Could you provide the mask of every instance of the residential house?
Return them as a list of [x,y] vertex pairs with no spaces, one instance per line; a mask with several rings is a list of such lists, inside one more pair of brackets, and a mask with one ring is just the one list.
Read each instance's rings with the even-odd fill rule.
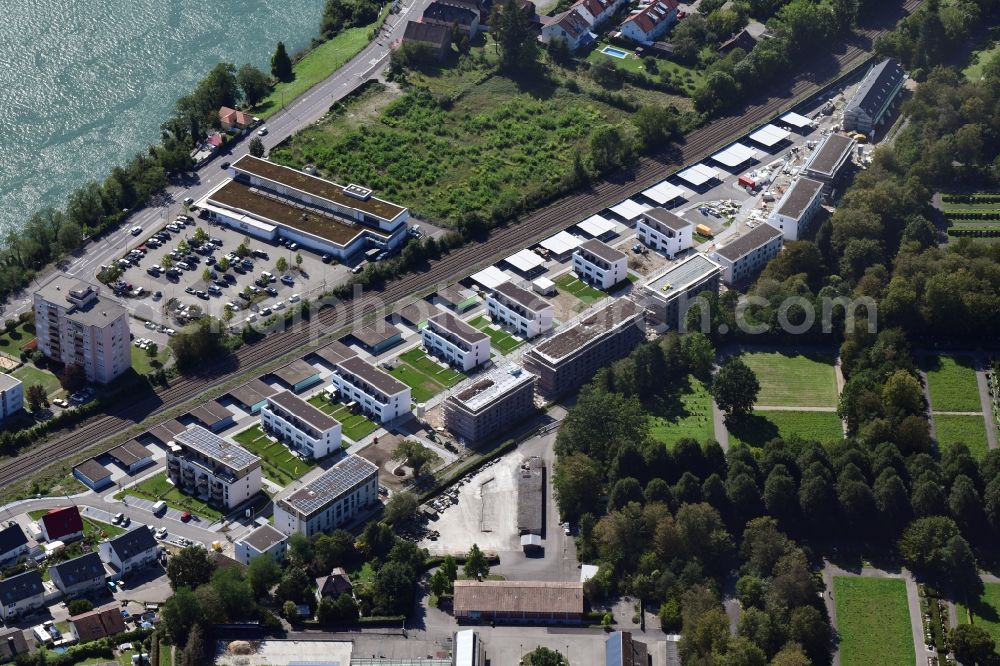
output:
[[589,239],[580,245],[573,255],[573,269],[579,279],[600,289],[606,290],[627,278],[627,255],[595,239]]
[[69,618],[71,634],[78,642],[83,643],[97,640],[127,631],[121,609],[116,605],[107,605]]
[[223,129],[228,130],[245,130],[251,127],[254,123],[254,118],[247,113],[224,106],[219,109],[218,115]]
[[266,523],[234,542],[236,560],[246,565],[254,558],[265,554],[269,555],[279,562],[283,561],[286,553],[288,536],[271,525]]
[[24,631],[16,627],[0,631],[0,662],[13,661],[17,655],[30,653],[34,646],[34,640],[29,644]]
[[457,3],[435,0],[428,5],[423,14],[423,23],[442,26],[450,29],[452,25],[457,25],[459,30],[471,38],[478,34],[480,26],[480,13],[467,6],[458,6]]
[[40,528],[43,539],[48,542],[59,541],[66,543],[74,541],[83,537],[83,521],[76,505],[72,506],[53,509],[41,517]]
[[718,52],[727,53],[732,50],[739,48],[748,53],[755,47],[758,41],[746,28],[742,29],[726,40],[718,47]]
[[582,6],[575,5],[570,10],[554,16],[546,20],[542,27],[540,40],[544,43],[549,43],[557,39],[563,40],[570,51],[575,51],[582,46],[588,45],[594,41],[595,37],[591,31],[592,27],[592,18]]
[[622,36],[636,42],[646,45],[651,44],[664,34],[677,19],[679,5],[677,0],[652,0],[632,13],[618,26]]
[[260,423],[263,430],[267,433],[275,436],[291,450],[306,459],[319,459],[341,449],[341,424],[335,419],[289,391],[283,391],[269,397],[260,411]]
[[407,23],[401,44],[418,44],[428,47],[437,61],[444,61],[449,53],[451,42],[451,30],[443,25],[413,21]]
[[491,349],[490,337],[483,332],[467,324],[450,313],[443,312],[428,319],[426,327],[421,330],[421,336],[424,347],[429,353],[466,372],[490,360]]
[[804,235],[819,208],[822,201],[824,187],[821,182],[804,177],[796,179],[778,202],[766,221],[769,225],[781,231],[785,239],[791,241],[797,240]]
[[116,537],[101,543],[99,549],[101,559],[113,569],[122,578],[126,578],[136,571],[156,563],[160,549],[152,532],[148,526],[143,525]]
[[5,622],[29,615],[44,605],[44,597],[45,591],[40,573],[36,570],[31,570],[0,581],[0,618]]
[[586,11],[591,17],[591,28],[597,28],[607,21],[621,8],[627,4],[627,0],[578,0],[575,4]]
[[649,208],[637,218],[637,239],[642,243],[655,251],[660,252],[672,259],[675,255],[689,249],[693,246],[693,232],[694,224],[663,208]]
[[354,403],[361,412],[374,418],[380,423],[385,423],[411,411],[411,388],[391,375],[357,357],[351,357],[338,362],[331,377],[332,387],[336,389],[340,401],[347,404]]
[[106,584],[106,571],[100,556],[97,552],[91,552],[70,560],[52,566],[48,569],[51,581],[64,596],[68,598],[83,596],[99,591]]
[[328,576],[323,576],[316,579],[317,587],[316,591],[317,601],[321,600],[325,597],[336,598],[343,594],[353,596],[353,586],[349,576],[343,568],[339,567],[335,567]]
[[23,556],[27,555],[29,549],[28,540],[20,526],[16,522],[0,531],[0,565],[5,565],[16,562]]
[[530,292],[508,281],[497,286],[487,298],[487,311],[492,321],[506,328],[522,338],[531,339],[552,329],[554,318],[554,306]]

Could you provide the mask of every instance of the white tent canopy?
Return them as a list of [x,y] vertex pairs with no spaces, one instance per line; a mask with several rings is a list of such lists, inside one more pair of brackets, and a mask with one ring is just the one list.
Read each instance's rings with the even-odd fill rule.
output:
[[544,264],[544,259],[534,252],[527,249],[523,249],[513,255],[507,257],[505,261],[519,271],[526,273],[533,271]]
[[481,285],[488,290],[492,290],[501,284],[510,281],[511,277],[499,269],[495,266],[490,266],[471,276],[473,280]]
[[795,112],[789,112],[780,118],[781,122],[800,129],[810,125],[811,123],[810,119]]
[[642,192],[644,195],[658,204],[662,205],[679,198],[686,198],[688,192],[680,187],[666,181],[664,181]]
[[540,243],[541,247],[558,256],[571,252],[584,242],[580,237],[571,234],[566,231],[561,231],[549,238],[544,240]]
[[696,187],[699,187],[712,180],[719,178],[719,172],[715,169],[699,163],[677,174],[677,176]]
[[631,199],[627,199],[610,208],[611,211],[630,221],[634,219],[646,211],[649,207],[638,203]]
[[593,237],[598,238],[610,232],[614,231],[616,227],[614,222],[596,214],[578,223],[576,227],[582,231]]
[[731,168],[743,164],[748,161],[757,158],[757,151],[740,143],[735,143],[711,157],[713,160]]
[[790,132],[769,124],[750,134],[749,138],[753,141],[767,147],[771,147],[785,140],[790,136]]

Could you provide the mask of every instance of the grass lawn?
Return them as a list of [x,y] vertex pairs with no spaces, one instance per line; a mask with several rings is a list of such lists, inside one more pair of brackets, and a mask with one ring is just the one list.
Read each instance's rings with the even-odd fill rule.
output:
[[934,414],[935,429],[939,446],[942,449],[959,442],[966,444],[976,458],[982,458],[988,452],[984,417],[972,415],[942,415]]
[[558,277],[554,282],[561,289],[568,292],[588,306],[606,297],[606,293],[600,290],[590,286],[580,280],[570,271]]
[[61,386],[58,377],[49,371],[40,369],[29,363],[18,368],[11,373],[13,376],[21,380],[26,388],[31,385],[38,384],[42,385],[48,395],[50,396],[61,391]]
[[838,399],[833,358],[829,356],[774,353],[745,353],[741,358],[756,374],[761,387],[757,404],[766,406],[813,407],[836,407]]
[[428,357],[426,353],[418,347],[401,354],[399,358],[447,388],[451,388],[466,378],[464,373],[449,367],[443,366],[436,361]]
[[972,356],[933,356],[926,359],[923,368],[926,372],[931,401],[932,411],[982,412],[982,408]]
[[657,404],[649,406],[650,414],[650,428],[652,437],[671,448],[679,439],[690,438],[700,443],[714,437],[714,432],[711,399],[703,382],[689,375],[686,385],[682,391],[658,400]]
[[957,604],[958,622],[964,624],[971,623],[978,625],[987,631],[994,640],[1000,643],[1000,583],[984,583],[984,590],[979,599],[974,601],[970,607],[960,603]]
[[1000,52],[1000,41],[996,41],[980,50],[974,51],[970,56],[969,64],[962,72],[965,76],[967,80],[974,82],[980,80],[983,75],[983,68],[992,58]]
[[425,402],[431,398],[444,390],[443,386],[432,379],[412,366],[406,363],[401,363],[388,372],[393,376],[410,387],[412,399],[416,402],[420,403]]
[[146,351],[131,345],[131,364],[134,371],[141,375],[149,374],[155,369],[159,369],[165,366],[170,357],[170,352],[169,348],[165,346],[159,347],[155,358],[156,364],[154,366],[154,359],[149,356]]
[[904,581],[900,579],[884,579],[838,576],[833,579],[833,592],[837,610],[838,630],[840,641],[840,657],[842,666],[867,666],[874,663],[883,666],[910,666],[916,662]]
[[500,327],[492,324],[489,318],[481,316],[468,323],[487,334],[491,339],[491,345],[502,354],[506,355],[524,343],[525,341],[516,337]]
[[6,333],[0,335],[0,352],[5,352],[11,356],[18,357],[26,344],[35,338],[34,325],[27,322],[18,325]]
[[[118,526],[101,522],[94,521],[86,517],[82,517],[84,528],[84,539],[96,542],[106,538],[112,538],[122,534],[127,530]],[[32,520],[36,521],[49,512],[47,509],[29,511],[28,515]]]
[[235,435],[233,439],[248,450],[262,458],[262,465],[266,476],[272,480],[282,485],[287,485],[315,467],[315,464],[297,457],[283,444],[272,440],[263,433],[259,426],[254,426]]
[[343,436],[355,442],[359,441],[378,429],[379,425],[360,414],[352,414],[345,405],[338,403],[332,403],[321,394],[317,394],[307,401],[341,423]]
[[374,579],[375,571],[370,562],[365,562],[362,567],[349,573],[349,576],[353,584],[357,585],[360,582],[370,582]]
[[[687,94],[691,96],[704,76],[703,72],[670,60],[656,58],[657,74],[668,72],[678,85],[682,87]],[[599,43],[585,58],[592,66],[604,60],[612,62],[618,69],[631,72],[653,74],[647,71],[643,62],[632,50],[618,46],[613,46],[616,50],[624,51],[628,55],[623,59],[608,55],[601,51],[607,44]]]
[[171,508],[192,513],[213,521],[221,519],[223,515],[217,509],[193,497],[183,493],[168,481],[165,471],[149,478],[142,482],[125,490],[123,494],[132,495],[154,501],[164,500]]
[[836,413],[832,412],[756,411],[735,423],[731,422],[726,424],[731,438],[755,447],[762,447],[770,440],[779,437],[785,440],[794,434],[803,439],[826,443],[838,441],[843,438],[842,424]]

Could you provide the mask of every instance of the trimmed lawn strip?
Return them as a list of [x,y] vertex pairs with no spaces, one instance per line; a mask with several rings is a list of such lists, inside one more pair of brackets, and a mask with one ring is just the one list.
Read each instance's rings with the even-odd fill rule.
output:
[[10,354],[11,356],[18,357],[26,344],[35,339],[35,329],[32,323],[26,322],[16,326],[8,332],[0,335],[0,351]]
[[681,439],[690,438],[702,443],[714,437],[714,425],[711,399],[703,382],[692,376],[688,376],[688,385],[684,391],[658,400],[656,405],[650,407],[650,429],[652,437],[671,448]]
[[148,374],[154,370],[163,368],[170,359],[170,352],[169,347],[165,346],[159,347],[155,359],[157,366],[153,364],[154,359],[149,357],[146,350],[143,350],[131,345],[131,364],[134,371],[141,375]]
[[262,465],[267,476],[279,484],[286,485],[299,478],[305,473],[315,467],[315,464],[299,458],[292,453],[288,448],[279,442],[273,441],[263,433],[258,424],[235,435],[232,439],[262,459]]
[[192,496],[186,495],[168,481],[165,471],[151,477],[136,485],[128,488],[119,494],[132,495],[153,501],[163,501],[172,508],[182,511],[187,511],[213,521],[219,520],[223,517],[220,511]]
[[948,356],[940,355],[926,358],[924,364],[931,401],[932,411],[981,412],[982,408],[980,400],[977,381],[972,356]]
[[30,385],[38,384],[42,385],[45,390],[47,395],[52,396],[62,390],[58,377],[51,372],[37,368],[33,364],[29,363],[16,369],[10,374],[23,382],[25,390]]
[[967,624],[971,623],[984,628],[996,642],[1000,643],[1000,583],[984,583],[984,590],[981,596],[969,606],[957,602],[958,623]]
[[755,373],[761,386],[757,404],[762,405],[797,407],[836,407],[838,402],[835,370],[832,356],[773,353],[744,353],[741,358]]
[[842,423],[835,412],[778,411],[754,411],[753,413],[735,422],[726,423],[731,437],[753,447],[762,447],[769,441],[775,438],[788,439],[793,434],[805,440],[812,440],[824,443],[836,442],[843,438]]
[[944,449],[958,442],[966,444],[975,458],[980,459],[987,454],[988,448],[984,417],[980,415],[942,415],[934,414],[935,429],[939,448]]
[[487,334],[491,339],[491,345],[502,354],[507,355],[526,341],[517,338],[505,330],[498,326],[493,325],[491,321],[486,317],[480,316],[470,322],[471,325]]
[[342,426],[342,435],[353,442],[359,441],[378,429],[379,425],[360,414],[352,414],[345,405],[338,403],[332,403],[324,398],[323,394],[317,394],[308,400],[309,403],[336,419]]
[[560,276],[554,281],[557,286],[568,292],[588,306],[606,297],[606,293],[591,286],[578,279],[571,271]]
[[401,354],[399,358],[446,388],[451,388],[465,379],[466,375],[459,371],[449,367],[443,366],[428,356],[422,349],[418,347]]
[[858,576],[834,576],[833,581],[833,592],[837,610],[840,657],[842,666],[867,666],[873,664],[884,666],[911,666],[915,661],[915,655],[905,585],[902,579],[867,578]]
[[444,387],[426,375],[407,363],[401,363],[388,372],[392,376],[411,387],[412,400],[419,403],[425,402],[444,390]]

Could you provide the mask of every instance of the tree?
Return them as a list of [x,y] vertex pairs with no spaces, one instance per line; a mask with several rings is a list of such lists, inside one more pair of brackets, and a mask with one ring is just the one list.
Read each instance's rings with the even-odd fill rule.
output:
[[533,69],[537,64],[537,42],[532,28],[527,17],[520,9],[516,0],[506,0],[503,5],[495,4],[489,24],[500,55],[500,70],[519,74]]
[[258,68],[250,64],[244,64],[238,70],[236,76],[237,82],[242,93],[244,101],[251,107],[253,107],[266,96],[270,89],[270,83],[266,74]]
[[300,567],[305,567],[313,560],[314,556],[313,542],[304,534],[300,532],[295,532],[289,538],[287,546],[288,554],[291,561],[296,565]]
[[286,568],[275,590],[275,597],[277,601],[284,603],[290,602],[294,604],[306,603],[313,598],[312,587],[312,581],[303,568],[293,566]]
[[432,463],[438,460],[439,456],[432,450],[419,442],[414,440],[403,440],[395,449],[393,453],[393,459],[404,459],[406,465],[412,468],[415,477],[419,476],[421,470],[424,466]]
[[900,417],[924,412],[924,405],[923,388],[918,380],[905,370],[898,370],[889,377],[882,390],[882,398],[888,415]]
[[271,60],[271,72],[274,77],[281,81],[290,81],[293,77],[293,73],[292,64],[283,42],[279,41]]
[[384,516],[387,523],[394,524],[406,520],[415,515],[419,504],[416,496],[411,491],[398,491],[393,494],[385,505]]
[[303,262],[303,258],[301,254],[302,253],[296,253],[295,260],[296,267],[300,269],[301,271],[301,266]]
[[201,621],[202,615],[200,605],[191,588],[183,587],[174,590],[162,607],[161,612],[162,627],[175,645],[180,645],[189,632],[192,626]]
[[950,632],[951,643],[957,658],[963,664],[984,666],[990,663],[996,646],[993,638],[980,625],[960,624]]
[[254,136],[249,143],[248,149],[250,155],[260,158],[264,156],[265,152],[265,148],[263,142],[260,137]]
[[445,556],[440,568],[443,571],[450,582],[454,582],[457,578],[457,565],[453,556],[449,554]]
[[225,336],[222,325],[212,317],[203,317],[179,331],[168,342],[179,369],[182,373],[189,373],[203,370],[207,365],[211,365],[228,356],[230,351],[225,342]]
[[81,246],[83,234],[81,226],[75,222],[71,221],[66,221],[59,227],[58,234],[58,243],[63,252],[70,252]]
[[188,635],[186,643],[180,657],[180,666],[201,666],[210,661],[209,647],[200,624],[195,624]]
[[235,567],[223,567],[215,571],[212,576],[211,586],[219,596],[219,600],[227,619],[243,619],[248,618],[255,608],[254,595],[250,584],[245,578],[242,571]]
[[904,531],[899,541],[899,551],[906,565],[919,574],[925,574],[960,586],[975,585],[978,580],[975,559],[968,544],[961,536],[957,526],[952,519],[941,516],[932,516],[915,520]]
[[[602,476],[599,464],[583,453],[574,453],[568,456],[560,456],[556,465],[553,481],[561,515],[565,520],[576,521],[582,514],[595,511],[599,504],[599,496],[594,490],[602,485]],[[1000,506],[997,513],[1000,515]]]
[[67,603],[67,609],[71,617],[85,613],[93,609],[93,605],[92,602],[86,599],[74,599]]
[[376,574],[373,587],[374,613],[384,615],[406,614],[410,609],[412,605],[416,580],[416,573],[409,567],[399,562],[390,562],[384,565]]
[[359,614],[357,603],[350,595],[343,593],[335,598],[325,597],[321,600],[318,607],[317,616],[318,621],[323,624],[342,623],[349,623],[357,621]]
[[560,652],[539,645],[536,649],[524,655],[523,662],[526,666],[570,666],[567,660]]
[[439,568],[431,576],[429,580],[429,586],[431,591],[435,596],[440,597],[448,593],[451,588],[451,582],[443,570]]
[[267,595],[269,591],[281,578],[281,568],[272,556],[265,554],[255,557],[250,560],[247,573],[251,588],[255,597],[259,598]]
[[760,386],[754,371],[737,356],[730,356],[723,364],[713,379],[710,388],[710,392],[718,405],[726,414],[728,418],[734,415],[748,413],[756,402]]
[[231,266],[229,261],[226,257],[222,257],[217,261],[216,265],[216,269],[220,272],[224,273],[228,271]]
[[282,605],[282,613],[285,618],[290,621],[297,620],[299,616],[297,606],[294,601],[289,600],[284,602]]
[[676,113],[670,109],[658,106],[644,106],[632,115],[631,121],[636,128],[640,144],[646,151],[654,151],[662,148],[673,138],[677,131],[678,124]]
[[186,547],[168,560],[167,573],[171,586],[175,591],[182,587],[193,589],[205,583],[209,582],[215,569],[215,565],[209,558],[207,552],[204,548],[192,547]]
[[642,488],[637,480],[631,477],[627,477],[618,480],[614,485],[609,495],[609,500],[608,504],[609,510],[621,509],[631,502],[642,503],[644,500]]
[[283,256],[279,256],[275,264],[276,271],[279,273],[284,273],[288,268],[288,263],[287,259]]
[[463,569],[465,576],[471,579],[489,576],[490,566],[485,556],[478,546],[474,542],[467,556]]
[[86,375],[84,369],[80,366],[76,364],[70,364],[65,366],[59,378],[60,384],[67,392],[74,393],[82,389],[86,386]]
[[631,152],[627,142],[618,126],[605,124],[596,128],[590,138],[590,155],[593,166],[599,172],[606,172],[622,166]]
[[689,372],[702,379],[708,379],[715,363],[715,349],[712,343],[706,335],[698,331],[684,336],[681,340],[681,348],[685,363]]
[[25,391],[25,395],[30,411],[35,413],[44,407],[48,407],[48,401],[46,392],[43,386],[39,384],[33,384],[28,386]]

